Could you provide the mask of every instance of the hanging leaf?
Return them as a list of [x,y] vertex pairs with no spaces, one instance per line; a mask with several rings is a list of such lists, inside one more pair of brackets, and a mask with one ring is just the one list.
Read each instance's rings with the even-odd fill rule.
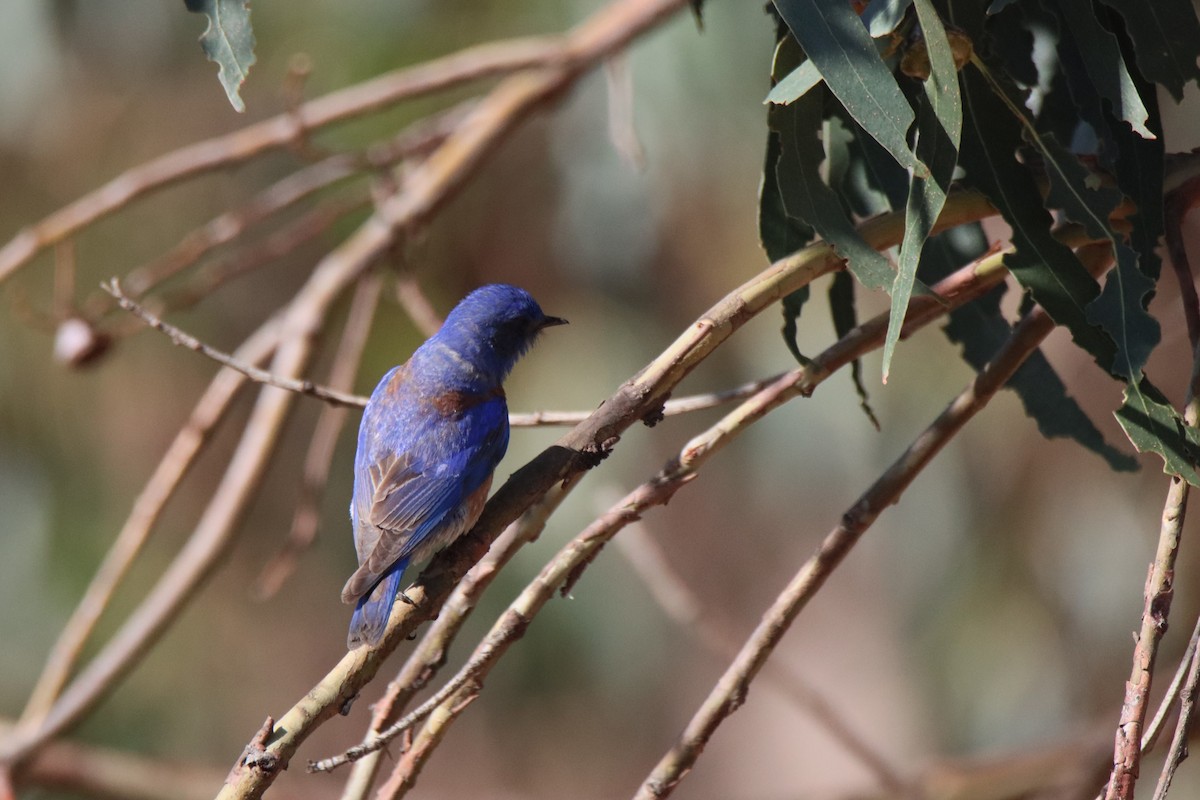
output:
[[826,84],[850,114],[905,167],[924,177],[929,171],[910,150],[906,140],[908,130],[916,117],[900,91],[895,79],[880,57],[869,34],[849,3],[814,0],[774,0],[776,7]]
[[1191,81],[1200,81],[1200,23],[1192,0],[1102,0],[1104,4],[1117,10],[1124,20],[1138,67],[1145,77],[1166,87],[1178,103],[1182,101],[1184,87]]
[[890,318],[882,356],[882,373],[885,384],[910,299],[923,246],[944,205],[956,164],[962,127],[962,108],[956,63],[944,26],[929,0],[914,0],[923,33],[930,66],[930,74],[923,84],[924,98],[920,105],[916,144],[917,155],[931,169],[929,178],[912,176],[906,205],[905,228],[898,261],[898,270],[892,287]]
[[1159,323],[1148,314],[1147,307],[1156,282],[1139,270],[1139,255],[1127,244],[1124,238],[1113,232],[1108,220],[1123,198],[1116,188],[1106,188],[1101,177],[1090,171],[1051,136],[1036,138],[1045,163],[1051,187],[1047,202],[1063,209],[1068,218],[1083,225],[1091,237],[1110,240],[1117,261],[1115,269],[1109,272],[1101,294],[1087,308],[1087,319],[1107,331],[1116,344],[1114,373],[1135,384],[1141,377],[1141,369],[1160,339]]
[[823,98],[820,93],[811,93],[792,104],[774,108],[770,120],[780,136],[781,152],[776,171],[779,189],[787,214],[809,225],[847,260],[847,267],[861,283],[871,289],[887,289],[891,287],[894,274],[885,257],[874,250],[862,239],[842,209],[841,203],[835,192],[822,181],[819,169],[825,155],[818,136],[822,123]]
[[1200,487],[1200,477],[1195,466],[1200,459],[1200,436],[1195,428],[1189,427],[1178,413],[1161,394],[1146,381],[1128,385],[1124,394],[1124,403],[1114,414],[1128,437],[1139,452],[1154,452],[1163,459],[1165,473],[1179,476],[1193,486]]
[[1087,272],[1071,250],[1050,233],[1052,218],[1045,208],[1036,184],[1026,168],[1016,160],[1015,154],[1022,141],[1020,125],[1006,105],[996,96],[977,68],[963,72],[964,104],[964,131],[960,160],[971,183],[979,188],[994,204],[1011,227],[1015,253],[1005,258],[1005,265],[1057,323],[1066,327],[1077,344],[1091,354],[1104,369],[1112,371],[1115,351],[1114,341],[1087,319],[1086,306],[1100,294],[1099,285]]
[[240,88],[256,59],[254,52],[255,40],[250,21],[249,0],[185,0],[186,7],[191,12],[204,14],[208,19],[208,26],[199,39],[205,55],[219,66],[218,77],[235,111],[243,112],[246,106],[240,96]]
[[[854,280],[850,274],[844,271],[840,271],[834,274],[828,293],[828,299],[836,335],[840,339],[849,333],[857,324]],[[851,378],[860,402],[860,407],[876,430],[880,430],[881,426],[870,404],[869,397],[862,379],[862,366],[860,360],[856,359],[850,365]]]
[[1115,36],[1099,23],[1091,0],[1059,0],[1058,6],[1065,18],[1067,28],[1078,42],[1080,53],[1086,65],[1087,73],[1101,95],[1108,100],[1117,115],[1126,122],[1142,137],[1152,139],[1156,137],[1147,126],[1149,113],[1131,77]]

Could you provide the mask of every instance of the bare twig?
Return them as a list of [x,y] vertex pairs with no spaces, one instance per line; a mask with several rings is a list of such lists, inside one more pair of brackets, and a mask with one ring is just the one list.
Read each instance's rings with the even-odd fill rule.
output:
[[[389,140],[372,145],[361,153],[340,153],[291,174],[265,189],[241,207],[222,214],[185,236],[173,249],[154,261],[129,272],[122,280],[127,293],[136,300],[165,280],[194,264],[218,247],[232,243],[254,227],[321,191],[353,177],[365,170],[385,169],[406,158],[423,155],[439,144],[461,121],[474,102],[469,101],[414,123]],[[105,297],[105,303],[89,307],[89,316],[97,316],[112,300]]]
[[1178,700],[1184,683],[1189,673],[1200,642],[1200,618],[1198,618],[1184,654],[1181,658],[1171,683],[1159,704],[1157,711],[1143,733],[1141,748],[1143,756],[1154,748],[1160,735]]
[[305,103],[296,109],[224,135],[190,145],[128,170],[94,191],[22,230],[0,250],[0,284],[43,250],[151,192],[195,176],[243,162],[270,151],[289,147],[300,137],[322,127],[381,110],[403,100],[439,91],[459,84],[542,65],[559,64],[573,55],[558,39],[533,37],[481,45],[438,59],[403,68]]
[[[1140,768],[1142,729],[1145,721],[1158,645],[1167,628],[1167,620],[1173,595],[1174,569],[1186,514],[1189,491],[1188,483],[1177,476],[1172,476],[1163,511],[1155,557],[1150,567],[1145,587],[1142,621],[1135,643],[1131,673],[1125,687],[1125,695],[1115,736],[1114,761],[1105,796],[1109,800],[1132,800]],[[1200,421],[1200,340],[1193,342],[1193,365],[1184,412],[1184,422],[1194,428]],[[1159,787],[1170,782],[1170,776],[1165,772]],[[1180,724],[1184,722],[1181,709]]]
[[228,282],[269,264],[280,261],[302,246],[318,239],[342,219],[369,206],[365,193],[353,193],[346,197],[331,201],[303,214],[272,232],[261,240],[243,247],[226,257],[215,261],[200,269],[185,285],[162,292],[160,313],[182,309],[196,304]]
[[[148,758],[112,749],[70,742],[56,742],[47,747],[32,760],[22,776],[24,785],[96,798],[107,798],[125,800],[206,800],[212,796],[212,787],[221,780],[221,771],[215,768]],[[7,733],[12,726],[0,721],[0,733]]]
[[1194,716],[1198,691],[1200,691],[1200,660],[1194,657],[1198,636],[1200,636],[1200,626],[1198,626],[1189,645],[1193,655],[1180,701],[1180,711],[1175,732],[1154,794],[1154,800],[1165,800],[1178,767],[1188,756],[1188,739]]
[[[293,572],[299,558],[309,547],[315,538],[320,517],[319,500],[324,490],[338,437],[344,425],[347,413],[345,407],[327,406],[323,410],[315,426],[305,459],[301,485],[290,533],[283,547],[263,568],[256,583],[254,592],[261,600],[273,596]],[[378,272],[371,272],[360,279],[353,298],[342,337],[334,357],[329,384],[335,391],[347,391],[352,387],[373,322],[382,286],[382,278]]]
[[258,382],[299,394],[312,396],[338,406],[361,406],[359,397],[314,384],[310,381],[286,378],[249,364],[204,343],[174,326],[163,321],[132,299],[122,291],[118,279],[114,277],[101,286],[114,297],[122,308],[140,317],[148,326],[165,334],[174,344],[197,352]]
[[[714,613],[671,566],[665,552],[641,524],[632,524],[617,541],[618,550],[627,556],[627,561],[663,610],[684,629],[693,632],[705,647],[718,656],[731,659],[737,654],[738,646],[727,625],[715,617]],[[881,788],[898,795],[905,787],[901,777],[879,753],[858,734],[807,680],[787,664],[772,660],[765,666],[764,680],[817,722],[823,729],[876,778]]]
[[432,336],[441,327],[442,319],[422,290],[415,276],[408,270],[402,269],[397,271],[395,286],[396,299],[421,333],[427,337]]

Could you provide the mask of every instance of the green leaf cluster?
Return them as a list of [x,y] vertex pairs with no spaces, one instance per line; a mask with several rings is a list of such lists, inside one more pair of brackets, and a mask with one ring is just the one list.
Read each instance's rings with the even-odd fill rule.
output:
[[[829,298],[838,330],[854,324],[854,291],[888,291],[892,304],[883,356],[883,379],[894,364],[900,331],[913,292],[973,260],[988,248],[977,225],[930,236],[950,194],[962,187],[984,193],[1011,229],[1013,250],[1003,262],[1024,294],[1022,307],[1038,303],[1104,371],[1125,384],[1125,403],[1114,413],[1137,450],[1158,453],[1169,471],[1196,483],[1197,437],[1144,374],[1146,362],[1161,338],[1160,325],[1147,310],[1162,271],[1155,249],[1162,235],[1165,156],[1158,113],[1159,84],[1178,101],[1187,83],[1200,80],[1200,22],[1190,0],[994,0],[874,0],[868,3],[773,0],[778,40],[767,101],[769,130],[760,208],[760,235],[768,256],[775,260],[819,235],[846,259],[848,274],[840,274]],[[1136,461],[1105,442],[1043,356],[1037,353],[1009,383],[1046,436],[1070,436],[1121,470],[1136,467]],[[1012,330],[999,305],[1000,290],[951,314],[945,331],[976,370],[986,364]],[[894,259],[873,250],[857,232],[860,219],[885,211],[904,212],[904,234]],[[1066,223],[1078,224],[1091,240],[1111,249],[1112,269],[1096,277],[1054,231]],[[784,301],[785,343],[803,361],[795,324],[808,298],[807,288]]]

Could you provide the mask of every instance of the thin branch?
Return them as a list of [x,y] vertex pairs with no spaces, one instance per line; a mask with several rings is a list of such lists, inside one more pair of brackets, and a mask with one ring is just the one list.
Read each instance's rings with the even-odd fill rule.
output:
[[[55,643],[18,724],[18,731],[31,731],[41,724],[78,660],[81,651],[120,583],[141,550],[164,508],[228,409],[236,393],[245,383],[245,377],[234,369],[223,369],[215,376],[135,501],[130,514]],[[252,364],[266,359],[278,344],[282,320],[276,316],[263,325],[245,341],[235,354],[238,360]]]
[[1179,717],[1174,735],[1154,795],[1154,800],[1165,800],[1178,767],[1188,756],[1188,740],[1194,717],[1197,695],[1200,690],[1200,660],[1194,657],[1200,630],[1199,625],[1191,640],[1189,647],[1193,654],[1185,685],[1181,696]]
[[202,268],[184,285],[163,292],[158,314],[180,310],[196,304],[225,284],[252,271],[284,259],[299,248],[318,239],[345,218],[370,206],[370,202],[364,191],[328,202],[301,215],[258,241],[239,249],[235,252]]
[[442,319],[422,290],[416,277],[407,269],[397,270],[395,285],[395,295],[398,302],[413,322],[417,329],[427,338],[433,335],[441,327]]
[[[444,140],[474,105],[474,101],[468,101],[414,123],[389,140],[372,145],[362,152],[340,153],[289,175],[263,190],[241,207],[224,213],[186,235],[172,250],[150,263],[129,272],[122,280],[128,294],[133,298],[140,298],[160,283],[194,264],[218,247],[232,243],[254,227],[321,191],[368,170],[386,169],[407,158],[426,154]],[[106,310],[98,304],[91,311],[93,316]]]
[[[618,548],[662,610],[683,629],[692,632],[709,651],[730,660],[737,654],[738,646],[729,629],[688,585],[672,567],[665,552],[641,524],[632,524],[617,541]],[[874,776],[882,788],[890,793],[901,794],[905,783],[891,765],[846,722],[837,711],[802,675],[785,663],[773,661],[766,665],[763,680],[817,722],[819,726]]]
[[1200,643],[1200,618],[1198,618],[1186,649],[1177,666],[1176,672],[1167,691],[1161,700],[1153,718],[1144,731],[1141,744],[1141,751],[1143,756],[1154,748],[1179,697]]
[[264,153],[285,148],[319,128],[385,109],[402,101],[465,83],[543,65],[559,64],[572,55],[558,39],[547,37],[532,37],[485,44],[414,66],[401,68],[356,85],[329,94],[271,118],[224,135],[192,144],[130,169],[95,190],[24,229],[0,249],[0,284],[44,249],[72,235],[145,195],[195,176],[245,162]]
[[150,327],[163,333],[175,344],[199,353],[260,383],[286,390],[293,393],[311,396],[337,406],[360,406],[359,397],[314,384],[310,381],[293,379],[277,375],[240,360],[203,342],[162,320],[132,299],[122,291],[118,280],[115,276],[109,282],[102,284],[102,288],[114,298],[122,308],[139,317]]
[[742,705],[750,684],[793,621],[879,515],[896,500],[939,451],[987,403],[1054,328],[1054,322],[1039,308],[1035,308],[1018,324],[1008,342],[966,388],[849,510],[774,602],[680,736],[647,777],[635,796],[636,800],[655,800],[669,796],[689,771],[720,723]]
[[[300,491],[289,535],[281,550],[265,565],[256,582],[254,593],[261,600],[274,595],[293,572],[300,556],[310,547],[315,538],[320,518],[319,501],[325,489],[336,444],[346,419],[347,411],[344,407],[325,406],[315,426],[304,462]],[[375,316],[382,287],[382,276],[377,272],[370,272],[361,278],[354,294],[343,333],[334,356],[329,383],[335,391],[345,391],[352,388]]]
[[[54,742],[32,760],[22,776],[22,782],[26,786],[92,797],[126,800],[208,800],[212,794],[212,788],[222,777],[219,769],[144,757],[112,749],[71,742]],[[7,733],[12,727],[0,720],[0,733]]]
[[[232,542],[234,534],[258,488],[280,436],[294,394],[263,388],[227,469],[190,538],[137,609],[51,707],[41,724],[34,730],[20,730],[0,743],[0,763],[19,766],[47,741],[81,721],[143,657],[209,577]],[[361,270],[360,262],[335,260],[316,270],[285,312],[272,371],[286,376],[298,374],[309,364],[319,326],[340,289]]]
[[[1189,484],[1177,476],[1172,476],[1164,506],[1155,557],[1150,567],[1144,591],[1144,605],[1140,629],[1135,641],[1131,674],[1125,686],[1125,695],[1115,737],[1113,767],[1105,796],[1107,800],[1132,800],[1140,768],[1142,731],[1145,721],[1158,645],[1165,632],[1173,594],[1174,569],[1187,509]],[[1193,429],[1200,421],[1200,338],[1193,343],[1193,364],[1184,411],[1184,422]],[[1158,785],[1171,782],[1166,772]],[[1181,704],[1180,725],[1184,722]]]

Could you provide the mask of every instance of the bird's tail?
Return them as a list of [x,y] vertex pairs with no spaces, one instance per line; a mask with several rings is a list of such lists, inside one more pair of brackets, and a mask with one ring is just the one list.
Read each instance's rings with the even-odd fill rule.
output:
[[399,592],[406,562],[400,562],[392,567],[367,594],[363,595],[358,601],[352,616],[347,641],[348,649],[354,649],[363,644],[373,646],[381,639],[391,612],[395,600]]

